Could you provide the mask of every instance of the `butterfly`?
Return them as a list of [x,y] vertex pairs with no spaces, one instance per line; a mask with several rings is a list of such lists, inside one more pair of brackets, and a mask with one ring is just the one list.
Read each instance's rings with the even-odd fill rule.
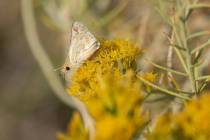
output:
[[68,56],[65,63],[62,68],[62,73],[64,73],[65,77],[68,77],[72,75],[79,67],[99,49],[100,45],[100,44],[95,37],[88,29],[88,28],[81,23],[79,22],[74,22],[72,26],[71,35],[71,40],[69,48]]

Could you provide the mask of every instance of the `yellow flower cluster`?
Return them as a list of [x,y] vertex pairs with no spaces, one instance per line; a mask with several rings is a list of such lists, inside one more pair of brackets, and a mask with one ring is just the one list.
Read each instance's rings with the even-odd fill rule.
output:
[[[157,74],[153,72],[146,72],[148,73],[144,73],[142,76],[142,78],[144,78],[145,80],[149,80],[148,81],[153,83],[156,82],[157,78]],[[146,91],[151,92],[152,88],[151,86],[145,85],[145,87]]]
[[[96,130],[94,140],[128,140],[132,139],[140,134],[148,121],[146,116],[142,114],[141,109],[141,105],[144,98],[141,91],[141,85],[138,79],[135,74],[135,69],[136,65],[135,60],[139,53],[139,49],[133,44],[123,40],[116,39],[111,41],[101,41],[101,46],[99,50],[95,55],[95,56],[83,64],[73,76],[71,85],[68,90],[71,95],[75,96],[84,101],[90,113],[95,120],[95,126]],[[87,140],[88,138],[87,130],[85,130],[80,117],[76,112],[73,117],[71,121],[66,135],[62,134],[59,134],[59,140]]]
[[135,59],[139,54],[140,51],[138,47],[128,41],[123,40],[119,39],[108,41],[110,40],[103,40],[100,42],[101,44],[100,48],[92,58],[84,63],[76,72],[72,77],[71,80],[72,81],[71,85],[68,90],[70,94],[79,98],[84,101],[86,101],[91,97],[95,95],[96,93],[95,91],[98,86],[97,76],[98,77],[108,72],[114,71],[115,72],[125,73],[126,70],[131,69],[135,69],[136,67]]
[[[147,122],[147,118],[141,112],[141,106],[143,99],[141,92],[140,84],[133,71],[128,71],[123,75],[118,72],[113,72],[107,73],[98,78],[98,86],[95,90],[97,94],[91,98],[86,103],[88,110],[95,120],[96,133],[95,134],[94,140],[119,140],[117,139],[124,140],[129,140],[137,136],[141,133]],[[76,113],[71,122],[68,130],[67,135],[59,134],[59,140],[72,140],[70,139],[79,140],[88,140],[87,134],[87,130],[83,126],[81,120]]]
[[65,135],[62,133],[58,133],[58,139],[61,140],[88,140],[88,132],[84,127],[81,119],[79,113],[74,113],[72,117],[71,121],[68,126],[68,131],[67,129],[68,134],[66,135]]
[[210,108],[209,106],[210,96],[209,94],[205,94],[198,99],[199,100],[194,100],[188,103],[182,112],[179,113],[175,115],[169,115],[171,114],[165,115],[163,116],[158,119],[156,126],[153,132],[149,136],[149,140],[166,140],[164,139],[177,140],[183,139],[186,140],[209,140],[210,138]]

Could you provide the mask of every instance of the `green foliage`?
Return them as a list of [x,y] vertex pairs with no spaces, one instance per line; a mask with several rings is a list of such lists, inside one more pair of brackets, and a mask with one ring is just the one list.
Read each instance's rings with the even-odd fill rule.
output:
[[[196,46],[192,46],[194,39],[210,33],[208,31],[194,32],[193,34],[189,27],[191,23],[189,19],[190,19],[193,12],[198,9],[205,8],[209,8],[210,6],[209,4],[199,3],[195,0],[176,0],[172,1],[160,0],[156,2],[157,6],[157,10],[166,22],[171,30],[171,34],[168,38],[170,44],[169,47],[173,48],[173,50],[176,54],[179,61],[182,66],[182,71],[178,70],[172,69],[173,65],[169,67],[162,66],[153,62],[149,61],[153,66],[157,68],[167,72],[172,82],[172,89],[168,84],[168,88],[162,87],[158,85],[154,85],[154,84],[144,79],[140,75],[140,80],[146,84],[151,86],[155,89],[159,90],[167,94],[178,97],[184,99],[190,99],[187,97],[197,97],[204,90],[206,86],[206,82],[209,81],[209,76],[202,76],[201,61],[201,57],[203,54],[205,49],[210,45],[210,41],[208,40],[202,44]],[[177,88],[182,86],[174,86],[174,83],[178,83],[173,75],[174,74],[181,76],[190,82],[190,88],[185,92],[185,89],[181,90]],[[173,91],[179,91],[178,95]],[[174,61],[169,60],[171,64]],[[186,92],[188,92],[187,96]]]

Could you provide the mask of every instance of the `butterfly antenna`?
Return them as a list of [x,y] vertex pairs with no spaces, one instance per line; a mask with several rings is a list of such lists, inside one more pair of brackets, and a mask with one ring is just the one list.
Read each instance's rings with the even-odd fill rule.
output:
[[57,71],[62,69],[62,65],[61,67],[55,68],[54,71]]
[[[65,73],[60,71],[59,75],[61,75],[61,77],[64,81],[65,79]],[[59,67],[53,70],[56,71],[61,70],[62,69],[62,65],[61,67]]]

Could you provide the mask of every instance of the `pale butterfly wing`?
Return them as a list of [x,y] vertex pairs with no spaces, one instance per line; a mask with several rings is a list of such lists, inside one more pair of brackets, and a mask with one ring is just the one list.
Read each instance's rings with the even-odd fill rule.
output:
[[71,43],[69,49],[69,57],[70,65],[74,67],[77,67],[86,60],[98,49],[100,44],[99,43],[95,37],[89,31],[84,25],[78,22],[74,22],[72,27],[71,36]]

